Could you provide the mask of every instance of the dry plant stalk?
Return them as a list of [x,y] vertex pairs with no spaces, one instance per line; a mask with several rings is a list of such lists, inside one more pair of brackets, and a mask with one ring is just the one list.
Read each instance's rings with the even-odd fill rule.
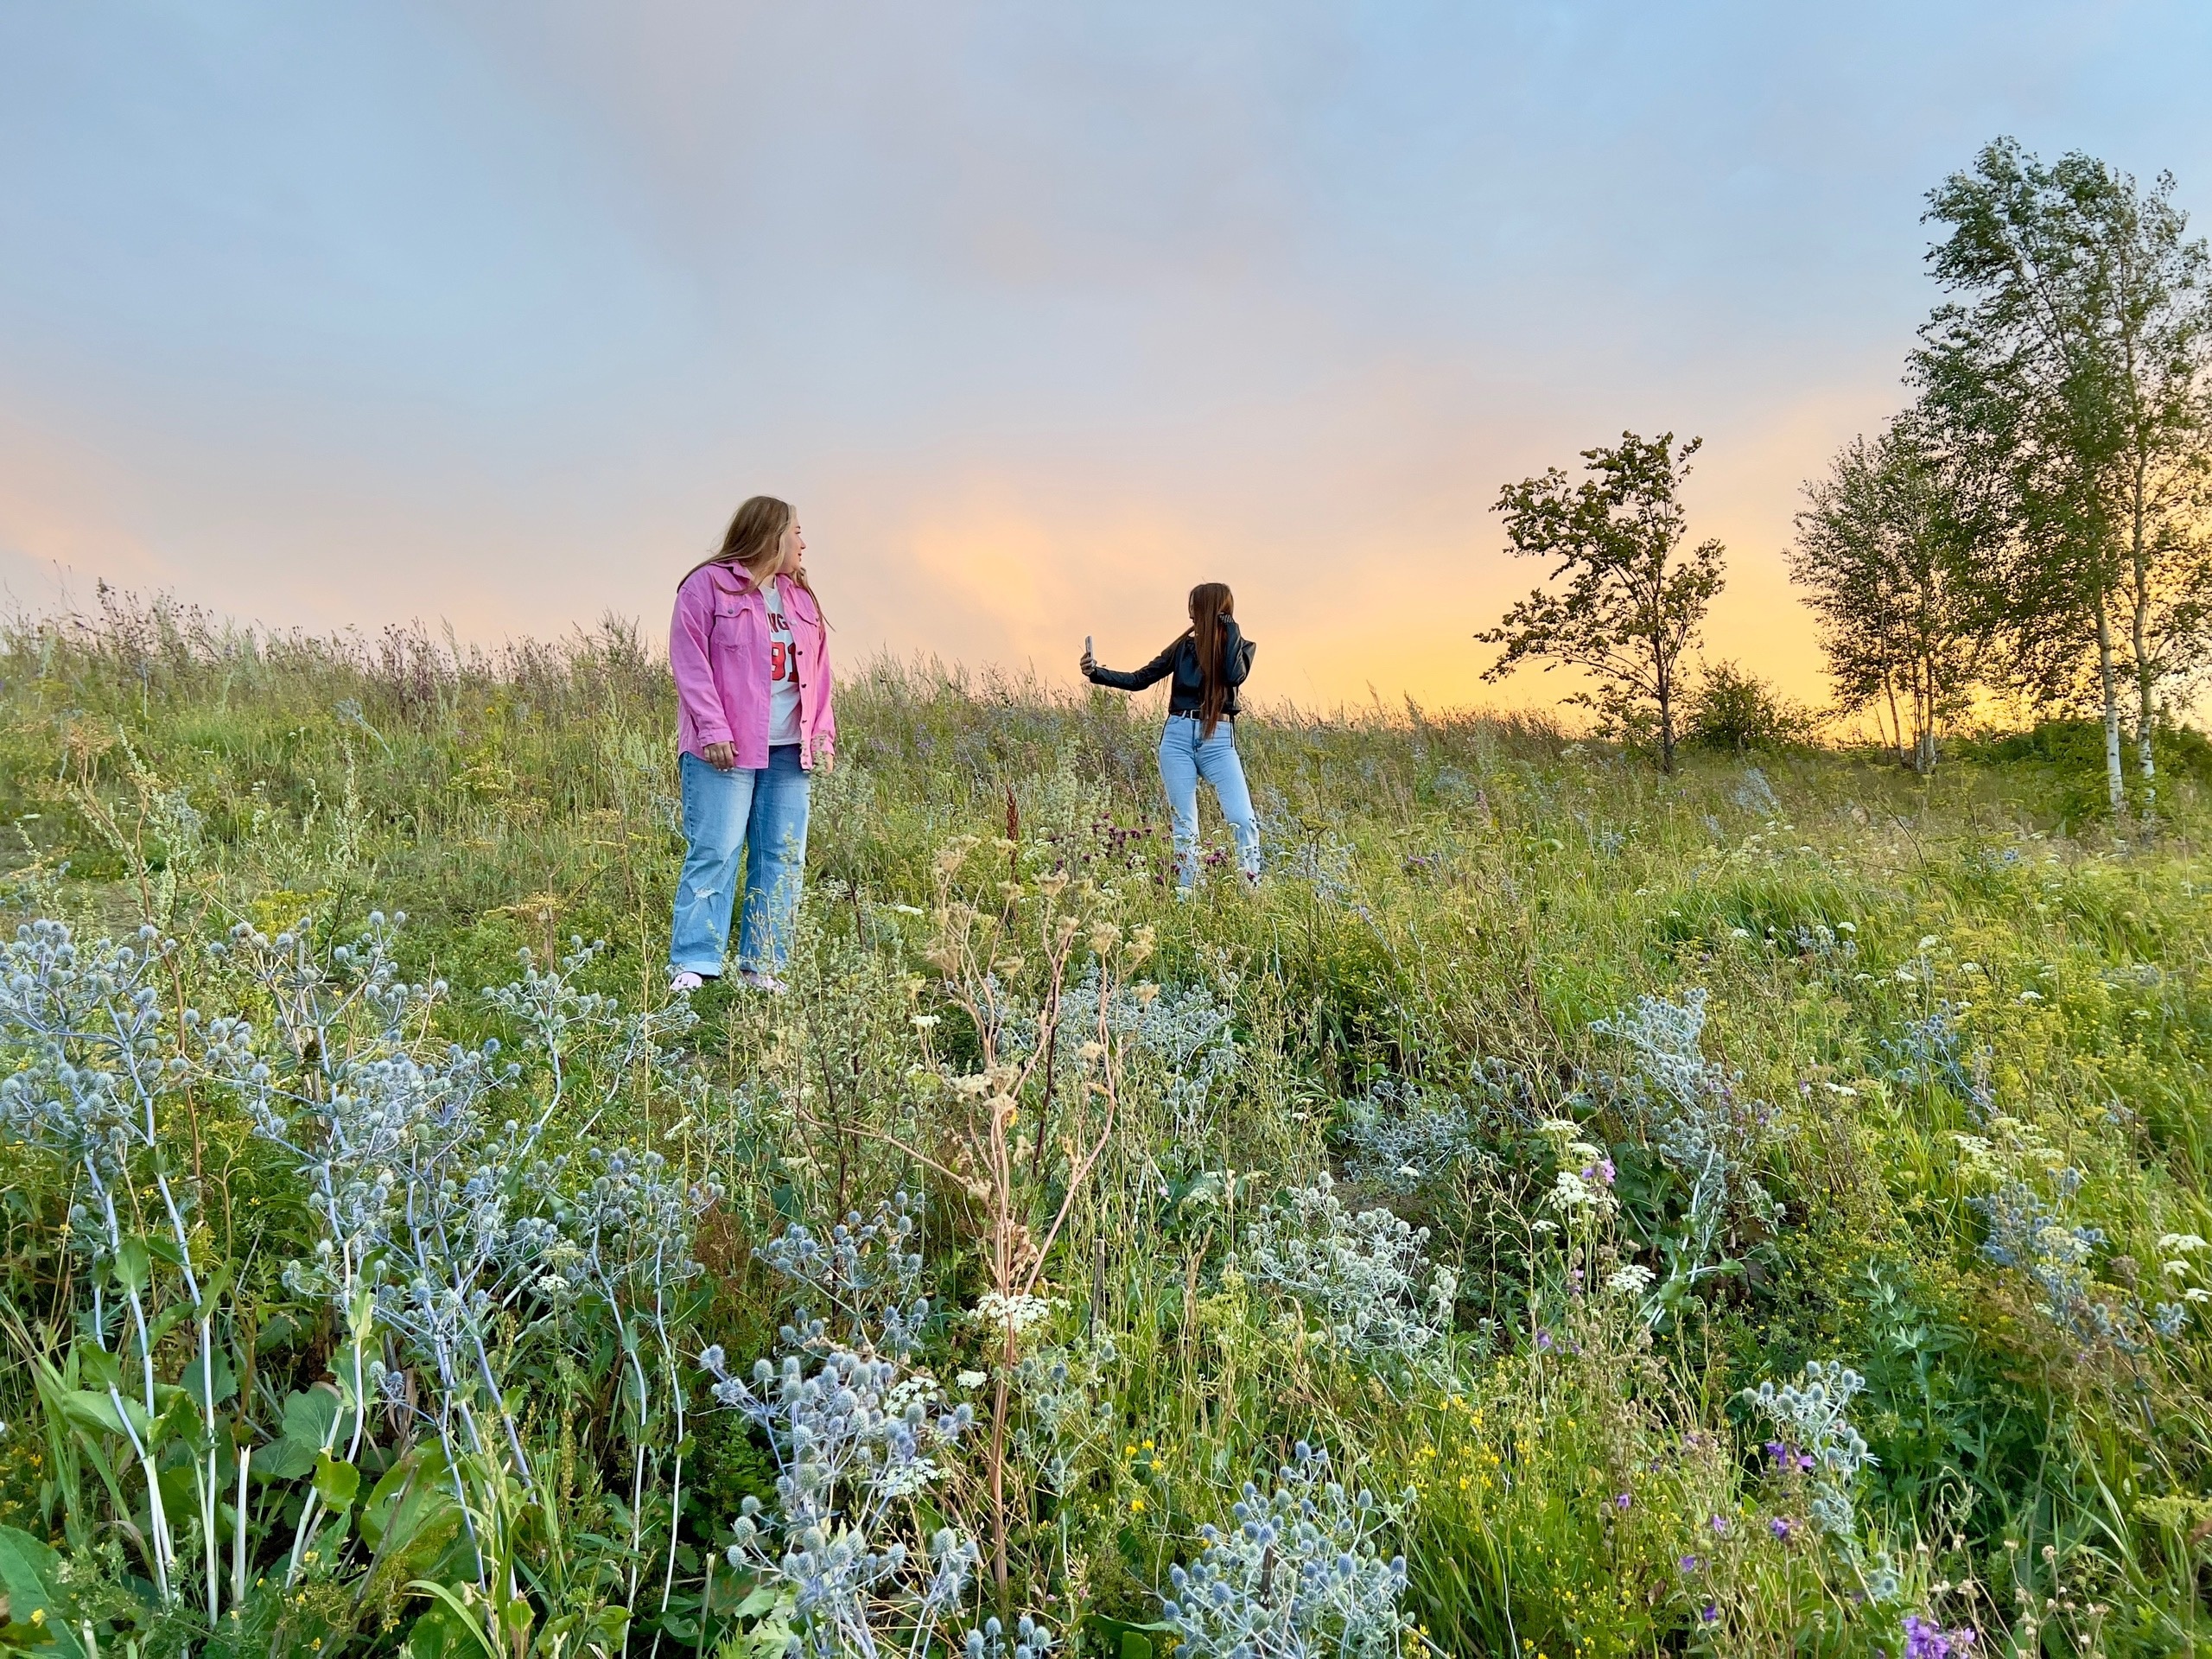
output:
[[[1006,1477],[1009,1390],[1021,1332],[1049,1311],[1037,1298],[1051,1253],[1109,1147],[1121,1109],[1125,1039],[1111,1028],[1116,992],[1127,985],[1141,1006],[1157,988],[1130,978],[1154,950],[1154,930],[1141,926],[1128,935],[1109,917],[1084,918],[1074,901],[1091,896],[1088,883],[1071,896],[1069,878],[1060,874],[998,884],[999,908],[986,912],[961,895],[956,880],[978,839],[963,836],[941,849],[934,862],[936,930],[925,958],[941,976],[940,993],[973,1027],[981,1056],[976,1072],[954,1075],[931,1040],[933,1017],[918,1017],[928,1072],[941,1083],[950,1104],[932,1150],[886,1131],[842,1126],[889,1143],[949,1180],[983,1211],[982,1238],[992,1283],[976,1313],[999,1338],[988,1461],[995,1580],[1002,1599],[1007,1591],[1008,1505]],[[1098,993],[1084,1039],[1073,1048],[1077,1071],[1056,1124],[1048,1121],[1070,971],[1081,943],[1097,961]],[[1021,1134],[1024,1102],[1040,1107],[1033,1135]],[[1018,993],[1027,982],[1035,1003]]]

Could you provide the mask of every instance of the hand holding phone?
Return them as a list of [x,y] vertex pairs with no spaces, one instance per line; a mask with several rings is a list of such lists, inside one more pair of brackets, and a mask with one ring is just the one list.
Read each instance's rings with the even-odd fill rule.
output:
[[1093,640],[1091,636],[1086,635],[1084,654],[1078,665],[1087,676],[1096,665],[1093,647]]

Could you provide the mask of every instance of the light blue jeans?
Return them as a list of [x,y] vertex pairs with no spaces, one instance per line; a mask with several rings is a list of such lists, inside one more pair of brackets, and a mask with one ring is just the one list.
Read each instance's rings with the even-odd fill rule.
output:
[[1192,716],[1171,716],[1166,720],[1158,753],[1159,766],[1170,807],[1179,884],[1187,889],[1197,882],[1198,785],[1201,778],[1212,786],[1224,817],[1234,831],[1240,868],[1247,876],[1256,878],[1260,870],[1259,832],[1248,786],[1235,744],[1233,721],[1219,721],[1211,739],[1202,737],[1202,721]]
[[779,973],[787,958],[804,876],[810,778],[799,763],[799,745],[773,746],[766,768],[719,771],[692,753],[681,755],[679,766],[683,830],[689,844],[676,891],[670,957],[672,969],[716,977],[723,969],[741,869],[745,893],[738,962],[741,970]]

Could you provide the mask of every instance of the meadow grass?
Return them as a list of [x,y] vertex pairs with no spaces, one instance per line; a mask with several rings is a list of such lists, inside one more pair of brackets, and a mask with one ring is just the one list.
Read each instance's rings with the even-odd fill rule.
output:
[[[1452,1654],[1902,1653],[1908,1615],[2012,1653],[2187,1654],[2212,1638],[2212,1304],[2206,1055],[2212,1039],[2202,746],[2177,736],[2154,825],[2119,834],[2083,810],[2094,772],[2061,741],[1967,744],[1927,781],[1861,753],[1691,753],[1676,778],[1530,715],[1260,713],[1237,733],[1266,827],[1268,878],[1244,893],[1210,817],[1211,874],[1195,903],[1173,903],[1150,703],[921,664],[878,662],[840,690],[840,764],[816,783],[801,950],[781,1000],[712,986],[645,1037],[585,1044],[534,1156],[657,1155],[699,1271],[563,1290],[550,1244],[484,1317],[516,1444],[446,1476],[467,1515],[401,1536],[429,1419],[346,1394],[349,1343],[416,1389],[423,1352],[308,1272],[324,1232],[300,1169],[213,1069],[164,1095],[157,1146],[122,1160],[129,1237],[158,1236],[157,1173],[185,1192],[188,1238],[149,1257],[88,1237],[84,1170],[22,1128],[0,1149],[7,1365],[0,1387],[0,1567],[25,1646],[59,1628],[55,1650],[454,1652],[471,1618],[499,1653],[772,1651],[791,1622],[825,1653],[853,1642],[721,1556],[747,1497],[776,1506],[774,1442],[698,1364],[711,1344],[737,1376],[808,1339],[784,1327],[809,1293],[760,1252],[908,1192],[931,1311],[902,1361],[976,1415],[887,1524],[976,1539],[981,1558],[931,1642],[1033,1613],[1070,1643],[1134,1659],[1172,1648],[1170,1572],[1304,1440],[1376,1498],[1377,1548],[1406,1556],[1402,1632],[1334,1613],[1278,1619],[1253,1651],[1415,1646]],[[516,1098],[546,1102],[562,1042],[478,991],[574,956],[561,991],[663,1014],[666,918],[680,852],[666,673],[623,624],[488,655],[401,630],[372,639],[255,633],[115,600],[94,620],[22,618],[0,637],[0,814],[13,828],[13,902],[90,940],[149,926],[181,944],[150,980],[156,1004],[273,1019],[270,985],[203,948],[241,926],[321,953],[389,913],[397,976],[451,986],[391,1043],[507,1042]],[[128,1291],[156,1308],[146,1395],[180,1574],[198,1552],[219,1564],[219,1613],[154,1583],[154,1514],[124,1410],[94,1407]],[[1839,1476],[1745,1395],[1840,1363],[1862,1383],[1847,1413],[1872,1459]],[[1063,1210],[1018,1333],[971,1313]],[[1103,1000],[1120,1022],[1097,1057],[1015,1067],[1064,1014],[1071,1052]],[[200,1395],[181,1260],[221,1271]],[[1688,1048],[1624,1036],[1645,997],[1673,1020],[1705,1012]],[[1401,1258],[1350,1230],[1372,1207],[1420,1229]],[[1285,1207],[1329,1173],[1339,1224]],[[1116,1116],[1088,1173],[1081,1142],[1110,1084]],[[917,1603],[880,1610],[910,1639]]]

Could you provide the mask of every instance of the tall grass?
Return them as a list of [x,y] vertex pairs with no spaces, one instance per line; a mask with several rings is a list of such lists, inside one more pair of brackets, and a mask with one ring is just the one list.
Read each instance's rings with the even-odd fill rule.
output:
[[[490,1322],[516,1452],[430,1452],[402,1406],[348,1393],[349,1355],[380,1354],[399,1400],[432,1392],[397,1325],[353,1328],[312,1272],[320,1227],[295,1168],[211,1070],[179,1083],[156,1153],[128,1163],[134,1203],[185,1192],[190,1262],[221,1270],[198,1406],[179,1265],[89,1247],[69,1219],[83,1179],[20,1136],[0,1147],[7,1363],[0,1393],[0,1561],[16,1618],[105,1650],[454,1652],[474,1619],[499,1651],[742,1652],[829,1630],[789,1586],[721,1555],[747,1497],[775,1506],[773,1437],[715,1399],[702,1351],[779,1357],[851,1282],[793,1281],[761,1249],[910,1192],[931,1309],[912,1359],[983,1432],[950,1431],[905,1527],[975,1537],[982,1554],[940,1638],[1033,1613],[1065,1640],[1137,1659],[1169,1643],[1160,1595],[1252,1479],[1264,1491],[1301,1440],[1373,1497],[1407,1568],[1404,1635],[1285,1615],[1285,1651],[1400,1640],[1452,1653],[1902,1652],[1908,1614],[2019,1652],[2189,1653],[2212,1635],[2212,1403],[2208,1401],[2208,1171],[2205,815],[2185,749],[2154,829],[2119,837],[2077,816],[2070,761],[1986,747],[1921,781],[1868,755],[1811,749],[1691,759],[1676,779],[1535,718],[1403,712],[1249,716],[1237,734],[1266,827],[1268,882],[1172,902],[1149,704],[916,662],[877,662],[840,690],[840,764],[816,782],[804,941],[789,997],[707,990],[687,1025],[661,988],[677,836],[666,673],[626,623],[491,653],[410,631],[331,638],[250,631],[106,594],[96,617],[18,619],[0,634],[0,812],[14,830],[13,899],[89,940],[148,926],[180,944],[153,979],[160,1003],[272,1022],[275,992],[204,945],[241,926],[322,955],[391,913],[393,975],[451,987],[377,1053],[501,1039],[523,1065],[509,1098],[549,1103],[563,1042],[589,1080],[550,1109],[542,1155],[650,1153],[697,1202],[683,1243],[704,1271],[576,1294],[529,1274]],[[1393,1294],[1351,1235],[1311,1238],[1338,1303],[1255,1255],[1325,1172],[1345,1214],[1387,1206],[1457,1280],[1433,1344],[1379,1354],[1332,1333],[1343,1296]],[[217,1564],[213,1589],[156,1584],[149,1483],[80,1395],[118,1342],[114,1287],[137,1271],[154,1306],[152,1410],[174,1448],[156,1478],[180,1566]],[[1845,1363],[1866,1380],[1850,1410],[1876,1461],[1854,1477],[1849,1537],[1818,1521],[1810,1479],[1742,1393],[1813,1362]],[[1615,1034],[1647,995],[1679,1007],[1706,995],[1692,1104],[1732,1182],[1709,1205],[1655,1061]],[[975,1313],[1010,1251],[1063,1211],[1020,1330]],[[565,1032],[533,1047],[514,982],[520,953],[563,978]],[[1103,974],[1111,1033],[1078,1066],[1076,1043],[1086,973]],[[1093,1169],[1074,1145],[1093,1087],[1114,1090],[1113,1132]],[[615,1021],[650,1013],[668,1023],[622,1049]],[[1044,990],[1064,913],[1067,996]],[[918,1618],[887,1594],[853,1617]]]

